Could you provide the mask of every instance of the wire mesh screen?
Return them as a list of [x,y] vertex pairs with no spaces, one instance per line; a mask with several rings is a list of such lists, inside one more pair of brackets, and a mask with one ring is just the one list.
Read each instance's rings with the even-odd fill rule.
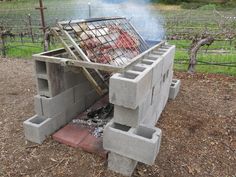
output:
[[70,35],[72,40],[81,48],[84,53],[92,62],[109,64],[113,65],[118,66],[125,64],[131,59],[137,56],[149,48],[146,43],[126,18],[97,18],[93,19],[77,21],[73,21],[61,23],[63,29]]

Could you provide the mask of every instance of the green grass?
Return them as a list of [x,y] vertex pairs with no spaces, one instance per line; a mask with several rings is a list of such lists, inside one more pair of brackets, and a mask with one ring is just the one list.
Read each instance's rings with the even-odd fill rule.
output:
[[30,46],[23,46],[20,44],[14,45],[10,44],[12,45],[8,45],[7,56],[11,58],[24,58],[28,59],[32,58],[32,55],[38,53],[42,52],[43,51],[43,47],[42,47],[37,44],[27,44]]
[[[32,55],[35,54],[43,52],[43,47],[41,43],[37,42],[38,43],[26,42],[22,42],[24,43],[18,42],[8,42],[6,46],[7,48],[7,57],[14,58],[23,58],[28,59],[32,58]],[[50,50],[51,50],[62,47],[58,44],[54,45],[51,45],[49,49]]]

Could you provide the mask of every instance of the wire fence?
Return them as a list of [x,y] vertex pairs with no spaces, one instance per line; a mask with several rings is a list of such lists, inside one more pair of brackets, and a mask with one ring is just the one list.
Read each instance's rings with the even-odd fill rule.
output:
[[[175,64],[186,66],[189,61],[188,50],[195,35],[204,32],[211,34],[216,35],[214,44],[208,48],[203,47],[199,52],[198,66],[219,67],[225,68],[223,70],[229,70],[229,74],[236,74],[236,71],[234,72],[236,65],[236,10],[221,12],[210,10],[201,11],[197,10],[183,10],[169,11],[157,10],[152,7],[150,9],[151,15],[159,21],[157,21],[165,30],[165,37],[169,42],[177,45],[176,59]],[[0,9],[0,34],[3,29],[6,33],[0,37],[0,55],[13,57],[16,55],[21,55],[30,57],[33,53],[43,51],[43,42],[44,38],[39,11],[35,9],[37,4],[33,7],[23,7],[15,9]],[[46,4],[45,19],[47,27],[54,27],[58,21],[69,20],[83,18],[88,18],[99,14],[97,12],[103,11],[105,10],[98,6],[94,7],[83,4],[66,3],[59,7]],[[56,48],[61,46],[58,40],[52,37],[51,38],[51,48]],[[107,6],[105,11],[114,11],[114,9]],[[141,22],[145,21],[141,15],[137,17]],[[142,33],[142,28],[137,25],[137,29]],[[151,30],[157,26],[149,26]],[[132,16],[128,18],[132,21]]]

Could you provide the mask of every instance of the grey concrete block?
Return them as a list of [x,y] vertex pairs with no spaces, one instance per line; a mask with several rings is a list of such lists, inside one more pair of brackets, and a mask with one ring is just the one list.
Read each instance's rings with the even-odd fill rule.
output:
[[34,109],[36,114],[41,117],[43,116],[43,110],[42,99],[40,98],[43,98],[39,95],[35,95],[37,96],[34,96]]
[[160,48],[163,49],[168,49],[172,47],[172,45],[166,44]]
[[165,73],[169,70],[170,70],[172,69],[174,64],[175,50],[175,46],[173,46],[169,48],[162,56],[164,59],[163,67],[163,71],[161,72]]
[[148,59],[150,62],[150,60],[154,62],[152,66],[153,68],[153,74],[152,83],[152,87],[156,85],[156,83],[160,83],[161,78],[162,78],[163,67],[164,59],[165,59],[162,55],[166,52],[160,53],[159,52],[157,53],[153,52],[143,58],[145,59],[143,60]]
[[163,84],[164,86],[162,96],[163,94],[163,109],[164,109],[168,101],[169,94],[171,83],[173,76],[173,72],[172,70],[169,74],[169,77],[167,78],[165,83]]
[[108,155],[108,169],[114,171],[114,172],[119,173],[125,176],[131,176],[136,167],[137,163],[137,161],[131,159],[118,154],[113,152],[110,152]]
[[68,121],[68,118],[66,112],[62,112],[56,115],[54,116],[56,117],[51,118],[52,128],[52,133],[53,133],[65,125],[72,120]]
[[49,87],[49,83],[47,79],[37,78],[36,77],[37,82],[36,80],[37,90],[39,95],[47,97],[51,97],[51,93]]
[[74,89],[72,88],[61,93],[54,97],[50,98],[39,96],[40,95],[35,96],[35,108],[36,114],[41,115],[45,117],[52,117],[57,114],[61,112],[65,112],[66,109],[74,104]]
[[150,125],[155,125],[159,119],[161,114],[163,110],[162,103],[162,98],[161,91],[155,90],[156,92],[155,91],[154,105],[155,115],[156,113],[154,121],[150,121],[150,123],[146,125],[152,126]]
[[153,69],[153,75],[152,82],[152,86],[156,86],[157,84],[161,85],[160,84],[162,80],[163,74],[163,67],[164,59],[163,57],[159,57],[159,58],[155,63],[155,65]]
[[47,69],[46,62],[42,61],[34,60],[34,64],[36,75],[39,74],[47,74]]
[[103,145],[104,149],[117,153],[121,155],[129,158],[146,164],[151,165],[153,164],[158,153],[159,152],[161,136],[161,130],[155,127],[151,128],[143,126],[140,126],[136,128],[133,128],[119,124],[115,123],[112,121],[108,123],[104,130]]
[[85,108],[87,109],[88,108],[101,98],[95,90],[91,90],[93,91],[90,91],[86,94],[85,99]]
[[49,95],[43,95],[41,96],[53,97],[59,94],[64,91],[65,91],[65,86],[63,78],[64,72],[64,67],[63,67],[59,64],[52,63],[46,62],[47,77],[48,83],[48,91]]
[[159,91],[158,87],[154,87],[153,93],[152,104],[150,105],[142,123],[142,124],[147,126],[150,127],[154,126],[156,123],[159,117],[156,116],[159,115],[160,115],[162,111],[162,105],[161,107],[162,100],[162,96],[160,90]]
[[70,70],[65,71],[63,75],[64,85],[65,89],[68,89],[73,87],[77,85],[85,82],[89,83],[89,82],[84,75],[80,69],[79,70],[77,69],[75,70],[74,68],[70,68],[72,69]]
[[34,116],[25,121],[24,122],[23,124],[25,136],[26,139],[32,142],[39,143],[37,144],[42,144],[45,139],[49,136],[67,123],[68,123],[65,111],[56,115],[55,114],[53,118],[49,118],[41,117],[37,115]]
[[81,99],[85,98],[86,95],[93,90],[94,90],[90,83],[87,81],[88,82],[83,82],[79,84],[74,87],[75,101],[76,102],[80,101]]
[[38,94],[42,96],[49,97],[53,97],[65,91],[66,90],[71,88],[79,84],[79,83],[88,82],[86,78],[80,69],[72,67],[65,67],[60,65],[60,64],[45,62],[37,60],[34,61],[35,65],[36,79]]
[[159,119],[162,112],[168,100],[169,93],[169,89],[173,75],[173,71],[169,71],[169,74],[165,73],[165,78],[161,80],[161,83],[159,84],[157,83],[153,89],[153,93],[152,104],[147,112],[148,113],[145,117],[142,123],[145,125],[150,126],[152,126],[156,124]]
[[73,119],[77,117],[75,116],[79,116],[78,115],[86,110],[85,103],[85,98],[80,99],[82,100],[77,100],[77,102],[67,108],[66,113],[66,122],[68,123]]
[[36,75],[38,79],[41,79],[48,80],[48,78],[46,74],[38,74]]
[[147,113],[144,118],[145,118],[142,123],[142,125],[148,126],[151,127],[155,125],[156,115],[155,111],[156,113],[156,111],[153,105],[152,104],[149,108]]
[[151,105],[152,94],[150,89],[150,91],[145,99],[136,109],[132,109],[126,108],[122,106],[120,106],[114,105],[114,122],[124,125],[132,127],[137,127],[143,120],[148,110]]
[[26,121],[25,120],[23,124],[24,130],[25,138],[30,141],[33,142],[40,144],[42,144],[42,143],[46,138],[48,136],[53,132],[52,126],[51,119],[45,119],[36,115],[27,120]]
[[148,91],[151,90],[152,82],[152,66],[147,64],[150,62],[146,62],[139,64],[139,67],[145,68],[146,69],[138,74],[137,74],[126,72],[123,74],[115,74],[110,78],[109,93],[109,98],[110,102],[114,104],[119,106],[123,106],[127,108],[136,109],[138,105],[142,102],[147,95]]
[[181,81],[176,79],[173,79],[170,87],[169,94],[169,99],[170,99],[174,100],[178,94],[180,89]]

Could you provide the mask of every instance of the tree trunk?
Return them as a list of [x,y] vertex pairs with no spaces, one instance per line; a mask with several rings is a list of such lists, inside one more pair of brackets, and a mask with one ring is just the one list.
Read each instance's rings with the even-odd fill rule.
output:
[[212,37],[206,37],[204,38],[203,38],[199,40],[193,40],[190,50],[189,49],[189,53],[190,59],[188,69],[188,73],[194,73],[195,71],[195,66],[197,62],[197,54],[199,50],[202,46],[207,45],[209,46],[210,45],[214,42],[214,38]]

